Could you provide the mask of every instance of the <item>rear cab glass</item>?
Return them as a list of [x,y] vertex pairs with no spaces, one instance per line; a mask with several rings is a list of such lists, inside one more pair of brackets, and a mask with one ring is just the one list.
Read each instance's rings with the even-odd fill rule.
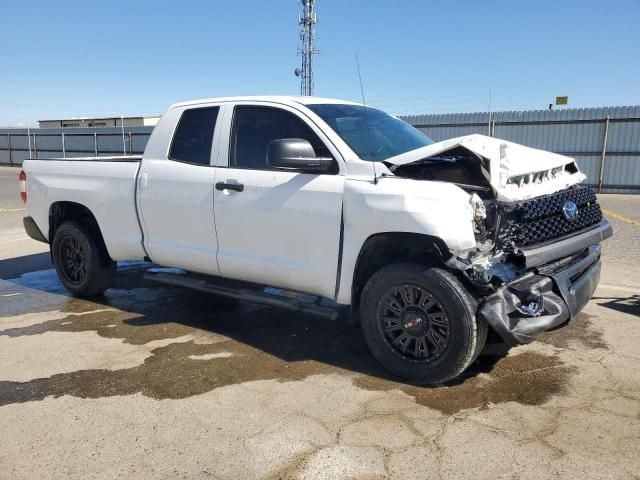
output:
[[183,112],[176,128],[169,153],[169,159],[177,161],[199,165],[210,165],[210,160],[213,137],[219,111],[219,107],[205,107],[189,109]]

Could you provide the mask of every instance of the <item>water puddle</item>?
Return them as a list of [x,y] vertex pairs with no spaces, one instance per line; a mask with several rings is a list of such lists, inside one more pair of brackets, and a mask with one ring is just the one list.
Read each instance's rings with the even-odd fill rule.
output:
[[[447,414],[452,414],[464,409],[482,407],[487,405],[512,401],[528,405],[540,405],[556,394],[561,393],[574,369],[563,365],[558,357],[528,351],[518,354],[512,354],[498,360],[494,365],[489,357],[481,357],[465,374],[463,379],[455,384],[431,388],[419,387],[368,376],[357,377],[355,385],[365,389],[386,391],[398,389],[415,398],[417,403],[439,410]],[[489,369],[488,373],[482,372]]]
[[593,349],[609,349],[607,343],[603,340],[601,331],[595,326],[591,320],[592,316],[582,312],[573,319],[567,324],[555,330],[543,333],[538,340],[559,348],[571,348],[571,345],[578,345],[582,348]]
[[[527,351],[502,357],[481,357],[459,383],[437,388],[426,388],[409,385],[392,377],[375,361],[366,348],[360,330],[340,323],[271,308],[219,300],[211,296],[176,287],[167,287],[141,281],[140,270],[130,269],[118,275],[118,286],[92,302],[56,295],[57,309],[68,314],[0,331],[0,335],[16,338],[52,331],[65,332],[95,331],[101,337],[122,339],[123,342],[152,348],[153,355],[137,366],[120,370],[86,369],[23,382],[0,381],[0,405],[33,401],[52,396],[70,395],[85,398],[94,398],[141,393],[156,399],[176,399],[201,394],[222,386],[258,380],[290,381],[303,379],[311,375],[333,373],[355,375],[354,384],[361,388],[384,391],[401,389],[421,404],[449,413],[493,403],[512,401],[533,405],[542,403],[562,389],[572,372],[556,357]],[[17,315],[37,311],[38,304],[35,300],[23,304],[23,309],[13,308]],[[29,296],[36,299],[38,291],[29,289]]]

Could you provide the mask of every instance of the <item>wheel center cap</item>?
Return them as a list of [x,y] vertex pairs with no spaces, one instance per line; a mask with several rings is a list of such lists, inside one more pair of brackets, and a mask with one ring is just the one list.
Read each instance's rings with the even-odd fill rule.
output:
[[407,310],[403,316],[401,324],[406,333],[415,336],[423,336],[426,331],[428,327],[428,320],[423,313],[413,310]]

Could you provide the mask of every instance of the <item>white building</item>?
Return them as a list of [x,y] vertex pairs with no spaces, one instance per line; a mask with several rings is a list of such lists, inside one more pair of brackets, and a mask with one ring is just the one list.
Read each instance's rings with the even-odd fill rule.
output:
[[160,118],[159,116],[140,116],[138,117],[115,117],[93,118],[77,118],[53,120],[39,120],[39,127],[42,128],[81,127],[118,127],[124,124],[124,126],[155,126]]

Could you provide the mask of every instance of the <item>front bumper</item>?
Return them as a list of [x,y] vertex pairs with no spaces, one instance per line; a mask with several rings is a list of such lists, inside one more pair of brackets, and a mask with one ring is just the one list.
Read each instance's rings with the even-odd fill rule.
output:
[[536,268],[527,274],[499,288],[497,292],[485,298],[478,310],[478,316],[485,319],[496,331],[508,345],[514,345],[530,343],[541,333],[563,324],[578,314],[591,298],[599,281],[601,266],[600,256],[601,248],[599,244],[595,244],[576,254]]
[[533,248],[524,248],[521,250],[525,260],[526,267],[530,268],[546,264],[555,260],[560,259],[581,251],[590,246],[603,241],[612,236],[613,233],[611,224],[606,220],[602,220],[598,225],[581,233],[571,235],[561,239],[556,240],[546,245]]

